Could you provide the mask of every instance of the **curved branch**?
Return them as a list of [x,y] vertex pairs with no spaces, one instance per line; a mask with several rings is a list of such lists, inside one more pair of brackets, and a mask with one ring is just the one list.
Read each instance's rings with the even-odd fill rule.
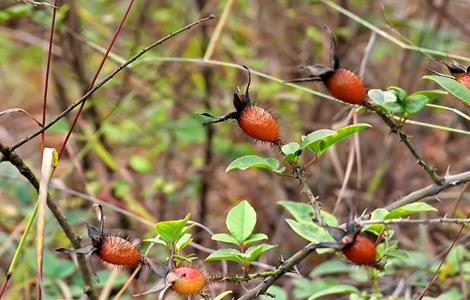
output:
[[27,142],[32,139],[39,135],[48,129],[57,122],[69,113],[76,107],[80,105],[84,102],[106,83],[110,80],[117,74],[132,63],[138,59],[144,54],[150,50],[163,43],[173,37],[201,23],[209,20],[215,18],[214,14],[210,16],[196,20],[196,21],[176,31],[169,34],[163,38],[144,48],[138,53],[124,63],[118,66],[119,67],[109,74],[102,80],[86,93],[78,100],[61,113],[49,123],[39,130],[35,132],[9,148],[9,151],[13,151]]
[[[20,173],[29,181],[36,191],[39,191],[39,183],[35,175],[29,167],[24,163],[23,159],[10,149],[3,146],[0,142],[0,151],[3,155],[2,161],[8,161],[19,170]],[[80,248],[81,239],[74,231],[59,207],[55,200],[48,196],[46,202],[48,206],[69,240],[75,249]],[[92,300],[98,299],[92,283],[92,277],[86,265],[85,259],[83,255],[77,255],[77,262],[85,284],[84,291],[88,296]],[[7,279],[11,274],[7,274]]]
[[[318,244],[314,243],[310,243],[297,252],[273,271],[273,275],[265,279],[255,287],[249,290],[237,300],[244,300],[253,299],[266,292],[268,288],[272,285],[281,277],[297,265],[317,248]],[[446,189],[462,184],[466,182],[470,181],[470,170],[456,175],[448,176],[444,177],[442,185],[435,183],[424,188],[413,192],[397,200],[385,207],[385,209],[390,210],[397,208],[410,203],[415,202],[424,198],[435,195]],[[371,214],[362,217],[362,219],[367,219]]]

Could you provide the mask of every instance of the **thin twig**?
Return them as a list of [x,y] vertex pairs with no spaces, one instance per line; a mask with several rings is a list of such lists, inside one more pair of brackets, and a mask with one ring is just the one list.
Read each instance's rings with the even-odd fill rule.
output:
[[[50,70],[51,63],[52,57],[53,42],[55,25],[57,8],[57,0],[54,0],[52,17],[50,31],[48,47],[48,51],[46,67],[45,75],[44,90],[43,99],[42,122],[42,126],[46,125],[45,124],[46,118],[47,105],[48,89]],[[41,148],[44,148],[45,139],[45,135],[44,131],[41,135]]]
[[470,223],[470,219],[452,218],[442,217],[444,218],[424,219],[407,219],[409,218],[404,219],[400,218],[401,219],[378,220],[366,220],[357,222],[362,225],[377,224],[383,224],[387,225],[396,224],[421,224],[425,225],[434,224],[442,224],[446,223],[459,224],[466,224]]
[[[39,191],[39,183],[35,175],[28,166],[24,163],[23,159],[10,149],[6,148],[0,142],[0,151],[3,155],[3,159],[9,162],[18,169],[21,174],[29,181],[36,191]],[[46,202],[48,206],[69,240],[75,249],[80,248],[80,238],[74,231],[63,214],[58,205],[50,196],[48,196]],[[84,281],[84,291],[91,300],[97,300],[98,298],[95,292],[92,281],[92,277],[88,269],[83,255],[77,255],[77,262]],[[10,277],[7,276],[7,282]]]
[[147,52],[152,49],[179,34],[190,29],[195,26],[201,23],[210,20],[216,17],[212,15],[198,20],[174,32],[169,34],[163,38],[144,48],[138,53],[124,63],[120,65],[111,73],[107,75],[104,79],[99,82],[89,91],[65,110],[61,113],[43,128],[35,132],[9,148],[9,151],[13,151],[27,142],[40,134],[44,131],[48,129],[69,113],[76,107],[85,101],[91,96],[99,89],[116,75]]
[[[452,248],[454,247],[462,232],[465,227],[465,224],[463,224],[458,232],[451,245],[450,245],[448,249],[441,259],[441,261],[438,267],[435,271],[431,279],[417,299],[420,300],[425,296],[433,284],[436,279],[437,275],[439,274],[440,270]],[[470,216],[470,209],[468,215],[467,213],[467,218],[469,218]]]
[[212,56],[218,41],[220,38],[223,29],[228,19],[234,0],[228,0],[225,5],[221,15],[220,19],[215,28],[206,50],[206,51],[203,58],[205,60],[209,60]]
[[394,37],[388,33],[369,22],[355,14],[331,1],[332,0],[318,0],[321,2],[335,10],[357,22],[371,30],[375,32],[379,35],[400,47],[400,48],[413,51],[418,51],[423,53],[456,59],[468,62],[470,62],[470,58],[463,56],[440,51],[411,45],[405,43]]
[[443,179],[429,163],[425,161],[416,148],[407,134],[405,134],[392,118],[382,111],[372,103],[370,101],[366,101],[365,104],[366,107],[376,113],[389,127],[392,132],[398,135],[400,139],[407,147],[413,156],[417,159],[417,163],[426,171],[433,181],[437,184],[443,184]]
[[[111,50],[114,45],[121,30],[127,17],[128,16],[133,5],[135,0],[130,0],[126,10],[120,21],[114,34],[108,46],[99,66],[96,71],[91,81],[87,90],[88,91],[92,89],[106,61]],[[65,150],[68,141],[79,118],[84,107],[85,103],[87,99],[81,103],[78,111],[66,136],[59,152],[59,159],[61,158]]]
[[[298,264],[317,248],[317,244],[313,243],[310,243],[296,253],[277,268],[277,272],[273,273],[273,276],[267,278],[253,289],[248,290],[239,300],[245,300],[252,299],[262,294],[282,276]],[[411,193],[407,196],[403,197],[384,208],[390,210],[422,199],[429,196],[436,195],[441,191],[454,186],[462,184],[470,180],[470,171],[451,176],[446,176],[444,179],[444,183],[440,185],[434,184]]]
[[323,219],[321,215],[321,210],[318,202],[312,191],[309,186],[307,178],[305,176],[305,170],[299,166],[295,166],[294,169],[297,178],[301,185],[301,191],[306,194],[308,199],[309,199],[310,203],[314,210],[315,218],[322,226],[324,223]]
[[274,270],[272,275],[264,280],[254,288],[249,290],[242,296],[237,300],[244,300],[253,299],[265,293],[269,287],[275,283],[278,279],[293,268],[310,254],[317,248],[317,244],[313,243],[310,243],[300,250],[293,255]]

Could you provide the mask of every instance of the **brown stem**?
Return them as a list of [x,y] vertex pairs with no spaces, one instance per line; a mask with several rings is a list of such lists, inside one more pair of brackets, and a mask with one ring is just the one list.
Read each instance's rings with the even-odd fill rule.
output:
[[48,129],[69,113],[78,106],[85,102],[89,98],[99,89],[106,83],[111,80],[114,76],[120,72],[147,52],[175,36],[201,23],[210,20],[216,17],[212,15],[207,17],[200,19],[178,30],[169,34],[163,38],[142,49],[142,50],[124,63],[120,65],[111,73],[107,75],[104,79],[99,82],[83,96],[79,100],[75,101],[72,105],[61,113],[49,123],[39,130],[35,132],[9,148],[9,151],[13,151],[27,142],[32,139],[39,135]]
[[[211,176],[210,176],[213,157],[213,140],[214,130],[213,126],[204,126],[205,133],[204,150],[204,161],[203,163],[204,167],[201,171],[201,186],[200,186],[198,219],[200,224],[206,224],[207,213],[208,209],[208,194],[210,187]],[[212,110],[211,101],[210,102],[213,88],[212,82],[213,74],[212,69],[205,67],[202,71],[203,79],[204,81],[205,95],[203,102],[205,110],[210,111]],[[202,52],[205,52],[209,42],[209,36],[207,24],[201,26],[202,39],[201,48]],[[196,2],[201,17],[204,13],[204,8],[207,3],[205,0],[197,0]],[[201,243],[203,234],[200,227],[196,227],[195,237],[196,235],[196,242]]]
[[388,125],[392,132],[398,135],[400,139],[407,147],[413,156],[417,159],[417,163],[424,169],[435,183],[439,185],[443,184],[443,179],[430,164],[423,159],[414,145],[411,141],[410,137],[402,131],[400,127],[395,122],[395,121],[377,107],[367,100],[364,105],[364,106],[371,110],[375,113]]
[[[8,161],[19,170],[19,171],[31,184],[39,192],[39,183],[33,172],[15,152],[5,147],[0,142],[0,151],[3,155],[2,160]],[[80,248],[80,238],[74,231],[63,214],[58,205],[49,195],[46,203],[71,243],[75,249]],[[85,284],[84,291],[91,300],[97,300],[98,298],[94,289],[90,272],[86,266],[85,258],[82,254],[77,255],[77,259],[80,271]]]
[[[272,276],[267,278],[254,288],[249,290],[241,297],[237,300],[245,300],[252,299],[266,292],[267,289],[278,279],[298,264],[317,248],[318,248],[318,244],[310,243],[296,253],[277,268],[276,269]],[[394,202],[385,208],[389,210],[403,206],[403,205],[417,201],[425,197],[436,195],[443,190],[462,184],[470,180],[470,171],[454,175],[445,177],[443,185],[434,184],[417,191],[413,192],[406,196]]]

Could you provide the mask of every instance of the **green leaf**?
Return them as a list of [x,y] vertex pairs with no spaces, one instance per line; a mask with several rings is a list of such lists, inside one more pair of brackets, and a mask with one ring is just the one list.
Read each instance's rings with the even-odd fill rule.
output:
[[330,226],[338,226],[338,221],[334,215],[327,212],[323,210],[321,210],[320,213],[325,223]]
[[302,142],[300,147],[302,150],[308,147],[313,143],[316,143],[321,141],[325,138],[332,136],[336,133],[334,130],[328,129],[322,129],[315,131],[307,135],[302,137]]
[[[285,209],[293,216],[296,221],[303,222],[312,222],[312,218],[314,217],[314,211],[311,205],[306,203],[286,200],[278,201],[277,204],[282,206]],[[321,210],[322,217],[327,225],[332,226],[337,226],[338,222],[335,216],[325,211]]]
[[256,213],[254,209],[248,202],[249,201],[244,200],[230,210],[227,216],[226,221],[226,225],[232,236],[240,242],[242,242],[249,237],[252,233],[256,223]]
[[190,217],[188,213],[184,219],[177,220],[173,220],[160,222],[155,225],[155,230],[160,236],[160,238],[166,242],[168,246],[173,244],[183,235],[187,223]]
[[359,291],[354,286],[348,285],[341,284],[325,289],[314,294],[309,297],[308,300],[314,300],[319,298],[323,296],[335,294],[347,294],[356,293]]
[[293,142],[282,146],[281,150],[284,155],[284,159],[288,161],[292,161],[300,155],[302,151],[300,148],[300,145],[297,143]]
[[266,244],[262,244],[250,247],[249,247],[243,255],[250,262],[256,261],[257,259],[261,254],[270,250],[277,246]]
[[310,277],[319,277],[325,275],[337,274],[342,273],[350,273],[353,269],[352,265],[338,260],[330,260],[320,264],[320,265],[314,268],[314,270],[310,273]]
[[145,242],[147,242],[155,244],[160,244],[164,246],[166,246],[167,245],[165,241],[164,241],[158,236],[156,237],[142,240]]
[[268,236],[266,234],[260,233],[256,233],[251,235],[242,243],[246,246],[259,241],[268,239]]
[[129,163],[130,167],[135,171],[141,173],[147,173],[151,171],[152,171],[153,167],[152,163],[146,158],[142,156],[136,155],[132,155],[129,161]]
[[417,95],[422,95],[426,96],[429,100],[429,101],[441,96],[446,95],[448,95],[448,92],[441,90],[424,90],[420,91],[417,91],[411,94],[410,96]]
[[368,95],[371,100],[375,103],[380,106],[387,111],[397,113],[402,113],[403,111],[402,107],[398,101],[397,95],[393,92],[387,91],[383,91],[379,89],[372,89],[368,91]]
[[390,90],[393,94],[394,93],[396,97],[398,102],[404,102],[402,101],[406,98],[407,94],[405,90],[399,87],[395,86],[391,86],[386,89]]
[[414,202],[393,210],[388,213],[384,218],[385,220],[399,218],[414,214],[421,212],[432,211],[437,211],[437,209],[428,204],[424,202]]
[[286,219],[286,221],[289,225],[298,235],[307,240],[314,243],[323,242],[334,242],[334,240],[325,229],[318,225],[311,222],[310,223],[302,222],[298,222],[291,219]]
[[226,291],[218,295],[214,298],[212,299],[215,300],[223,300],[223,298],[233,293],[233,291],[229,290],[230,291]]
[[241,252],[235,249],[229,248],[222,248],[210,254],[206,259],[208,261],[224,260],[231,261],[239,263],[243,263],[244,261],[243,257]]
[[184,248],[188,246],[193,240],[191,234],[187,233],[184,233],[177,241],[175,246],[176,250],[177,253],[181,252]]
[[220,233],[212,235],[212,240],[220,241],[221,242],[228,243],[236,245],[238,245],[241,243],[236,239],[232,236],[232,235],[224,233]]
[[281,206],[285,209],[293,216],[296,221],[303,222],[311,222],[313,217],[314,213],[312,206],[306,203],[300,202],[291,201],[287,200],[282,200],[284,201],[278,201],[277,204]]
[[306,136],[303,136],[302,139],[301,149],[308,148],[312,151],[319,155],[323,154],[328,148],[337,143],[343,140],[349,136],[355,133],[371,127],[371,125],[363,123],[359,123],[340,128],[334,131],[325,129],[313,132]]
[[19,4],[12,6],[5,9],[5,13],[6,11],[10,16],[17,17],[21,17],[29,15],[33,12],[33,6],[29,4]]
[[414,113],[418,112],[428,103],[429,99],[427,96],[420,94],[414,94],[416,95],[411,95],[405,98],[404,111],[408,113]]
[[269,287],[267,291],[269,294],[274,296],[274,298],[270,296],[263,295],[259,298],[262,300],[288,300],[288,295],[286,291],[283,288],[273,285]]
[[[380,235],[383,231],[385,229],[385,225],[383,224],[371,224],[363,227],[364,230],[367,231]],[[371,220],[383,220],[385,217],[389,212],[388,210],[382,208],[378,208],[371,213]]]
[[435,75],[427,75],[422,78],[426,79],[431,80],[437,83],[438,84],[453,95],[458,98],[465,102],[466,104],[470,105],[470,92],[464,85],[453,79]]
[[249,168],[260,168],[269,170],[278,173],[282,173],[285,169],[285,167],[281,167],[279,161],[274,158],[265,158],[254,155],[247,155],[236,159],[227,167],[225,171],[228,172],[237,169],[245,170]]

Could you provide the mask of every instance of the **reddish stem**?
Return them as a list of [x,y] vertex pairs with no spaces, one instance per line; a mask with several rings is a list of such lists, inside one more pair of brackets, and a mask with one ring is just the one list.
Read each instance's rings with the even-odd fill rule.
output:
[[[51,24],[49,38],[48,53],[46,69],[45,77],[44,90],[43,101],[43,105],[42,122],[41,126],[44,127],[46,122],[46,111],[48,92],[48,88],[50,69],[52,57],[53,40],[54,34],[55,22],[56,18],[57,4],[58,0],[54,0],[53,5],[52,21]],[[45,132],[42,132],[41,137],[41,149],[43,149],[45,144]]]
[[[90,91],[93,87],[111,50],[116,40],[131,9],[135,1],[136,0],[131,0],[125,12],[125,13],[121,19],[112,39],[101,62],[90,83],[86,92]],[[64,141],[60,151],[59,152],[59,159],[61,158],[64,152],[67,143],[78,120],[82,111],[86,101],[82,102],[69,130]]]

